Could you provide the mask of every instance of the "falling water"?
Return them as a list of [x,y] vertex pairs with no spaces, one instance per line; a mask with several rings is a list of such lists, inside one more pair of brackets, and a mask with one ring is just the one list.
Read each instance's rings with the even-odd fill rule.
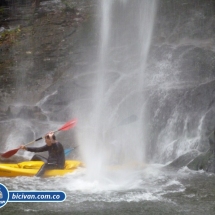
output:
[[[144,99],[143,92],[145,71],[150,44],[156,7],[156,1],[107,1],[104,0],[100,2],[98,21],[99,25],[99,33],[97,56],[95,62],[92,63],[96,65],[95,71],[94,88],[91,96],[93,105],[89,112],[86,135],[82,135],[82,140],[84,157],[90,171],[94,176],[96,172],[100,174],[104,166],[112,164],[129,165],[136,163],[140,164],[144,162],[145,154],[145,126],[147,122],[144,121]],[[85,141],[83,136],[88,136]]]

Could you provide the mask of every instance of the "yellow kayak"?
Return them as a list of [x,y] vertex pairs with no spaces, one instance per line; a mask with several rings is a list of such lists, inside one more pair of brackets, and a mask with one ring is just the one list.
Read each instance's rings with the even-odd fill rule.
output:
[[[35,176],[35,175],[44,163],[43,161],[25,161],[15,164],[7,164],[1,163],[0,166],[0,177],[9,177],[24,176],[28,176],[30,177]],[[66,160],[64,169],[59,169],[47,170],[44,175],[44,177],[61,176],[65,175],[65,174],[74,172],[78,167],[82,167],[83,166],[82,162],[74,160]]]

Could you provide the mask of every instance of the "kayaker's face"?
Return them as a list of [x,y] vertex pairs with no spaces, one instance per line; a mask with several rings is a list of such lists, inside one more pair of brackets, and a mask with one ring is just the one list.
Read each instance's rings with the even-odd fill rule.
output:
[[52,144],[52,139],[49,137],[45,137],[45,141],[48,146],[51,146]]

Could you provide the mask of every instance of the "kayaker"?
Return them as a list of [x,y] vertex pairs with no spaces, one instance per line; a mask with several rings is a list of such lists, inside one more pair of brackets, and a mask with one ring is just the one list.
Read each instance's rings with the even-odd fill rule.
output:
[[46,145],[45,145],[41,147],[27,147],[23,145],[20,146],[21,149],[24,149],[31,152],[41,152],[48,151],[49,156],[48,157],[47,162],[44,163],[36,175],[38,177],[44,176],[43,175],[46,170],[55,169],[64,169],[65,162],[65,158],[64,149],[61,143],[57,141],[55,136],[53,132],[49,132],[49,133],[45,135],[45,139]]

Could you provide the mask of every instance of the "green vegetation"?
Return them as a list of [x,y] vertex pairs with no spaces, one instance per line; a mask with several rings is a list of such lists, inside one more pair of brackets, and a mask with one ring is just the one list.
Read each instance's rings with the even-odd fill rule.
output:
[[75,12],[75,6],[70,5],[67,1],[68,0],[64,0],[60,1],[65,5],[65,11]]
[[10,30],[6,30],[0,33],[0,45],[5,44],[5,43],[8,44],[13,44],[16,40],[20,33],[21,32],[20,27],[15,28],[17,29]]
[[5,12],[4,7],[0,7],[0,15],[4,15]]

